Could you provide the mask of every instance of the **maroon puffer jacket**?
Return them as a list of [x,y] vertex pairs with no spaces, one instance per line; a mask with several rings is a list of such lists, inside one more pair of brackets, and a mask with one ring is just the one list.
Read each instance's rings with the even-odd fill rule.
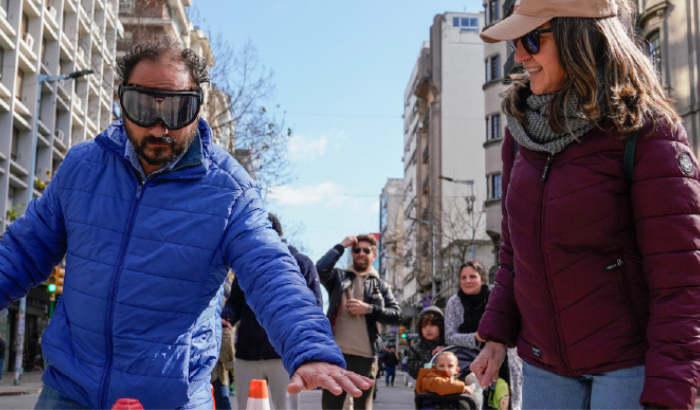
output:
[[596,129],[554,156],[520,147],[515,155],[513,137],[507,132],[503,150],[503,209],[501,263],[486,311],[478,331],[485,339],[517,346],[521,357],[533,365],[566,376],[592,374],[646,364],[646,380],[640,403],[653,403],[671,408],[693,408],[700,371],[700,184],[697,160],[691,152],[682,125],[676,129],[659,122],[654,129],[649,123],[639,134],[632,183],[625,178],[623,154],[625,145],[616,132]]

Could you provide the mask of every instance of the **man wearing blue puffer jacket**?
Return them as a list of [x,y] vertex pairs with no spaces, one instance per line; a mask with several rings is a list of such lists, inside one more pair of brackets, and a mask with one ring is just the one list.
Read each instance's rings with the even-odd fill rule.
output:
[[11,224],[0,243],[0,310],[47,279],[52,268],[66,256],[65,292],[41,341],[47,363],[37,409],[83,408],[111,408],[118,398],[137,398],[145,408],[189,409],[212,408],[210,376],[220,350],[222,285],[230,267],[235,271],[248,302],[266,330],[292,378],[287,390],[292,394],[321,387],[339,394],[344,390],[357,397],[372,381],[347,371],[328,322],[300,274],[298,266],[268,222],[259,189],[232,157],[213,143],[210,126],[198,116],[202,99],[201,83],[208,81],[206,63],[193,52],[167,38],[135,45],[117,64],[122,83],[118,92],[125,120],[116,122],[95,138],[72,147],[43,195],[30,203],[25,215]]

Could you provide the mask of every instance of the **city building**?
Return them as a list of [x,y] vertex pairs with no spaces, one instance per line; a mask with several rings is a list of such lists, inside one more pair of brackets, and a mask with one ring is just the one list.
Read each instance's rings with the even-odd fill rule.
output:
[[[502,194],[501,183],[502,168],[501,149],[505,135],[506,123],[505,115],[501,110],[501,94],[505,87],[504,82],[510,72],[516,65],[513,60],[513,53],[506,41],[492,44],[485,43],[483,56],[484,60],[485,74],[483,78],[484,106],[484,117],[485,123],[483,144],[485,159],[485,174],[487,186],[486,197],[484,203],[486,232],[493,242],[492,255],[483,261],[489,268],[489,281],[492,285],[498,263],[498,252],[501,240],[501,198]],[[515,0],[487,0],[483,3],[485,11],[485,29],[500,21],[508,9],[513,6]]]
[[699,1],[637,0],[637,32],[646,41],[646,45],[653,56],[655,66],[659,74],[665,91],[669,97],[675,100],[674,105],[682,119],[688,134],[688,138],[696,156],[700,155],[700,21],[698,15],[700,8]]
[[414,308],[431,304],[443,306],[448,298],[456,293],[458,287],[457,268],[467,260],[474,259],[485,261],[488,267],[492,259],[492,242],[486,234],[483,204],[488,193],[484,176],[483,136],[480,131],[483,123],[484,101],[481,97],[484,74],[484,66],[479,58],[483,55],[483,41],[478,37],[484,22],[484,13],[458,13],[448,12],[435,16],[430,31],[430,42],[422,45],[404,97],[404,259],[407,265],[404,277],[404,286],[411,285],[415,279],[416,292],[410,301]]
[[[40,196],[61,163],[67,150],[73,145],[95,136],[113,121],[114,59],[118,38],[122,30],[118,18],[118,0],[0,0],[0,195],[7,200],[0,202],[0,218],[3,232],[9,224],[24,212],[30,199]],[[26,312],[22,318],[18,302],[12,305],[7,316],[0,319],[0,331],[10,347],[16,344],[17,328],[25,328],[23,349],[29,353],[29,363],[24,363],[25,370],[31,370],[33,357],[37,350],[38,341],[47,323],[51,302],[46,287],[39,287],[30,291],[26,299]],[[15,349],[9,349],[9,354],[5,363],[6,369],[14,369]]]

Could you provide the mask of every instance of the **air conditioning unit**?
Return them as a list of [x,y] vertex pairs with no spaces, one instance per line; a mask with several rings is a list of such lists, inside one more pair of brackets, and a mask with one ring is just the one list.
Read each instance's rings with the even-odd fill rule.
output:
[[23,39],[29,49],[33,48],[33,41],[34,41],[32,36],[29,32],[27,32],[23,34]]
[[58,139],[63,142],[64,141],[65,133],[64,131],[59,129],[60,130],[56,130],[56,135],[57,139]]
[[49,13],[53,18],[54,20],[56,17],[57,11],[56,7],[48,6],[47,9]]
[[76,95],[72,98],[74,98],[75,105],[76,105],[81,108],[82,108],[82,101],[80,97]]

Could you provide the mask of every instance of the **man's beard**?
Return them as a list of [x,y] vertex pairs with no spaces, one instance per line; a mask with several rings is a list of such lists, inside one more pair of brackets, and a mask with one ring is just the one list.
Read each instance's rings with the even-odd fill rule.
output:
[[353,261],[353,266],[355,270],[355,271],[360,272],[366,271],[368,269],[369,265],[367,261]]
[[[162,166],[170,164],[184,153],[190,146],[199,133],[196,127],[193,128],[191,133],[188,137],[182,144],[178,144],[175,138],[167,135],[160,137],[149,135],[143,138],[140,144],[132,135],[127,124],[124,124],[128,138],[136,154],[148,164],[154,166]],[[152,148],[153,155],[146,154],[146,148],[148,143],[165,143],[169,145],[171,150],[171,154],[167,156],[162,156],[166,149],[165,147]]]

